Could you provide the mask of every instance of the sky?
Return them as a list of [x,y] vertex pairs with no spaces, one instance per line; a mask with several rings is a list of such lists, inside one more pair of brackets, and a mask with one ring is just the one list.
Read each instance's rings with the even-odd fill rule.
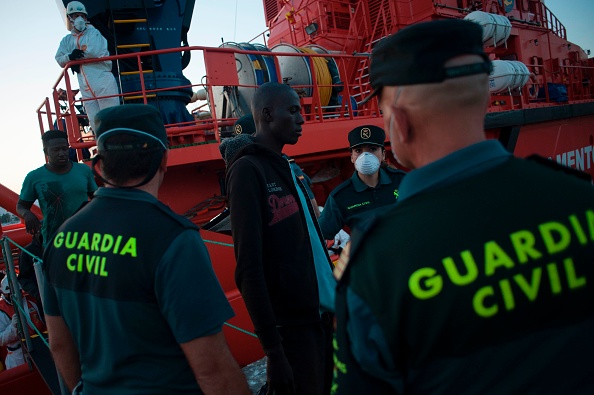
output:
[[[3,93],[0,98],[0,183],[18,193],[26,174],[44,163],[39,127],[36,111],[46,97],[50,95],[52,86],[58,79],[61,69],[53,59],[60,41],[67,33],[57,3],[61,0],[35,0],[35,12],[24,13],[20,2],[0,0],[0,15],[4,15],[3,22],[0,26],[0,47],[4,54],[0,63],[0,87]],[[221,37],[224,41],[247,42],[266,30],[262,0],[196,0],[189,36],[189,45],[211,46],[216,47],[221,44]],[[585,50],[591,49],[594,57],[594,8],[591,0],[546,0],[546,5],[566,27],[569,41],[580,46]],[[199,56],[193,56],[193,61],[183,74],[194,83],[198,83],[204,73]]]

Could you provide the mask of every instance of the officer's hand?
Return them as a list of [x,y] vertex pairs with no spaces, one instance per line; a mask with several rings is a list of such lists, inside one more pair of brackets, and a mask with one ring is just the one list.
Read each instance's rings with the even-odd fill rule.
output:
[[295,391],[293,373],[291,367],[280,344],[270,350],[266,350],[267,359],[267,380],[269,385],[267,395],[295,395]]
[[26,228],[26,232],[32,235],[36,234],[40,231],[41,227],[41,223],[40,221],[35,214],[29,211],[24,216],[25,224]]
[[333,273],[336,279],[340,280],[348,264],[350,257],[350,247],[351,243],[347,242],[341,253],[339,259],[335,262],[335,267]]
[[345,247],[347,242],[350,241],[350,237],[348,233],[347,233],[343,230],[341,230],[335,235],[333,248],[336,249]]
[[69,54],[69,58],[71,61],[80,59],[84,57],[84,51],[83,51],[80,49],[76,48]]
[[18,322],[17,314],[13,314],[11,323],[14,328],[17,328]]

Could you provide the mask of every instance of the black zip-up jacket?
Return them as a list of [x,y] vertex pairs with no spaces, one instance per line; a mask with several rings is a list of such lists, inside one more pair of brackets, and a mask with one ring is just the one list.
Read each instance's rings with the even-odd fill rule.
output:
[[[302,207],[288,162],[285,158],[259,144],[254,143],[242,148],[235,156],[229,168],[226,181],[237,265],[235,275],[236,284],[243,297],[257,334],[264,348],[272,347],[281,341],[276,326],[312,323],[320,321],[318,286],[310,239],[303,210],[307,209],[315,217],[308,198],[306,208]],[[324,243],[316,220],[315,221],[319,242]],[[298,184],[307,197],[302,184],[298,180]]]

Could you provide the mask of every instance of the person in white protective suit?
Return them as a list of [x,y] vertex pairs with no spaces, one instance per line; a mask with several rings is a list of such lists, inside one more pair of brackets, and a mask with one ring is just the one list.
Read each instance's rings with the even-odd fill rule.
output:
[[17,329],[17,316],[12,303],[8,282],[8,278],[6,275],[0,283],[0,346],[7,347],[7,354],[4,362],[7,370],[25,363],[25,360],[21,344],[21,339]]
[[[70,61],[83,59],[100,58],[110,56],[107,47],[107,41],[98,30],[88,23],[87,18],[88,14],[84,5],[76,0],[68,3],[66,12],[69,23],[72,28],[70,33],[61,40],[59,47],[55,56],[57,62],[62,68]],[[116,80],[112,72],[112,61],[107,61],[84,64],[73,68],[77,73],[80,91],[83,99],[95,99],[83,102],[91,127],[95,131],[95,115],[102,109],[120,104],[120,97],[116,97],[96,99],[104,96],[117,95],[119,92]]]
[[[18,331],[17,326],[17,308],[14,304],[11,296],[9,284],[7,275],[0,281],[0,347],[5,346],[7,349],[7,355],[5,360],[6,370],[25,363],[25,357],[23,351],[21,340],[21,335]],[[37,331],[44,332],[46,329],[45,325],[41,318],[38,306],[30,295],[23,294],[22,302],[27,304],[27,308],[24,312],[26,315],[27,324],[22,324],[29,327],[29,335],[33,335],[36,331],[28,326],[33,323]]]

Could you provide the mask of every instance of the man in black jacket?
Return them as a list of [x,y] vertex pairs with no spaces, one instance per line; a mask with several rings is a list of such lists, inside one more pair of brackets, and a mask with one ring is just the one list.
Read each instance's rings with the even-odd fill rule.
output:
[[331,266],[311,204],[303,185],[293,172],[287,158],[282,155],[284,144],[296,144],[301,134],[302,117],[299,96],[287,85],[266,82],[254,94],[252,113],[257,125],[253,144],[248,144],[234,156],[228,170],[227,183],[237,266],[235,277],[258,336],[268,358],[267,377],[270,393],[315,395],[329,392],[331,370],[330,335],[330,314],[334,309],[334,280],[331,273]]

